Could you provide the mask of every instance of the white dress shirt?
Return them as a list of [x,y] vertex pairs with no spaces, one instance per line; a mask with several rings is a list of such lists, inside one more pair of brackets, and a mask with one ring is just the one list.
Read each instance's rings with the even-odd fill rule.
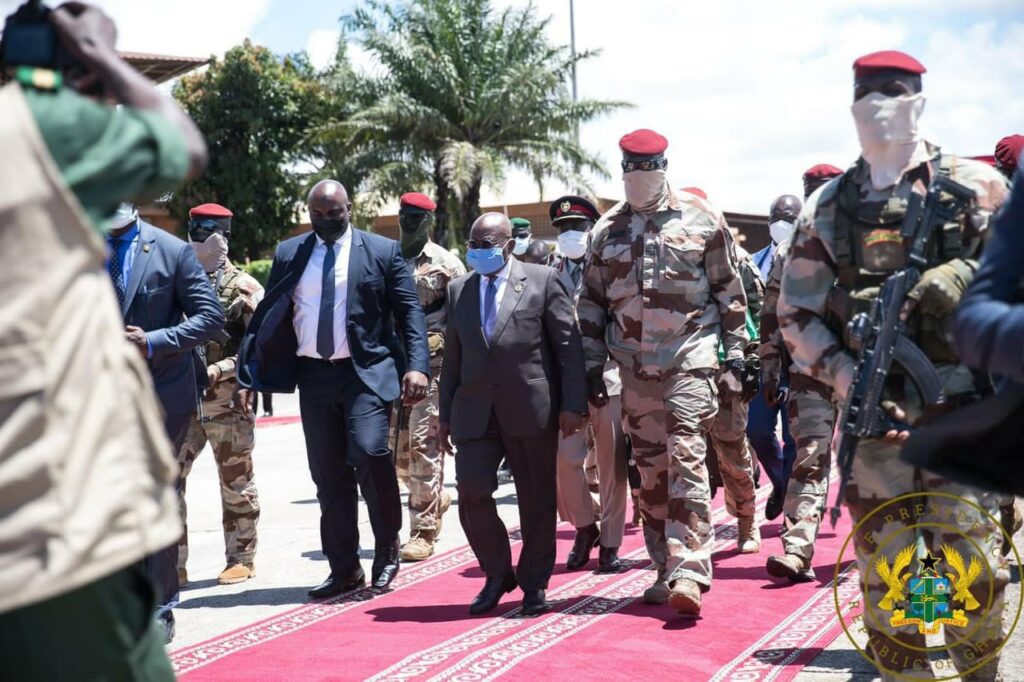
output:
[[[324,260],[327,253],[327,243],[317,235],[317,243],[293,293],[294,311],[293,323],[298,343],[296,355],[321,359],[317,349],[317,332],[319,322]],[[347,299],[348,271],[352,240],[352,229],[351,225],[332,246],[336,253],[333,334],[335,349],[331,359],[347,358],[351,356],[347,339]]]
[[[511,268],[511,257],[498,272],[495,281],[496,286],[495,307],[495,319],[500,309],[502,300],[506,287]],[[485,308],[486,292],[489,282],[489,277],[481,274],[479,286],[480,300],[480,314],[481,328],[482,332],[485,318]],[[497,328],[493,331],[497,332]]]

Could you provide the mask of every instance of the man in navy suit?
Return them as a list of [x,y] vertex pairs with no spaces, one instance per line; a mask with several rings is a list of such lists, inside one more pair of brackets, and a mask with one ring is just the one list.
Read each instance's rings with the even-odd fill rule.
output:
[[428,388],[429,356],[424,315],[410,271],[397,242],[349,227],[351,207],[345,188],[335,180],[323,180],[312,189],[307,202],[314,233],[301,234],[278,245],[263,300],[258,307],[240,346],[237,374],[242,390],[238,402],[250,406],[251,390],[290,393],[298,387],[308,461],[321,510],[321,542],[332,571],[326,580],[308,593],[314,598],[326,598],[364,586],[365,576],[359,562],[358,507],[357,484],[366,501],[376,544],[371,580],[376,588],[386,588],[398,572],[402,512],[393,455],[388,445],[389,404],[400,397],[409,405],[423,399]]
[[[224,314],[209,280],[189,244],[139,219],[137,210],[132,204],[120,204],[108,237],[109,254],[108,269],[126,323],[126,337],[148,361],[158,398],[163,408],[166,430],[176,452],[180,448],[190,423],[196,412],[199,389],[193,349],[207,342],[223,329]],[[158,587],[158,619],[168,642],[174,636],[173,606],[179,589],[177,566],[177,543],[146,559],[146,569]]]

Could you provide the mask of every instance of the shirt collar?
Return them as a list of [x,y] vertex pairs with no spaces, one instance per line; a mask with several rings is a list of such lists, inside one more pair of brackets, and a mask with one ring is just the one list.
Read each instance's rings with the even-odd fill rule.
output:
[[[509,277],[512,264],[513,257],[509,257],[504,266],[494,276],[494,280],[496,284],[506,281]],[[481,279],[485,280],[491,275],[481,275]]]

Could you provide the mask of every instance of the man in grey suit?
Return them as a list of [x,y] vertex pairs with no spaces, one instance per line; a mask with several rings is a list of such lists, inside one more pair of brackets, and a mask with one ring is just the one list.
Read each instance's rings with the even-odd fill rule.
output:
[[[206,274],[188,243],[140,219],[136,206],[122,203],[114,217],[108,239],[109,254],[108,269],[126,323],[125,336],[147,360],[157,395],[163,409],[166,431],[175,452],[181,449],[190,421],[195,417],[200,387],[197,375],[200,371],[205,389],[205,367],[198,367],[193,350],[221,333],[225,320],[223,310]],[[173,608],[179,588],[177,565],[177,547],[176,543],[146,559],[146,570],[159,588],[157,617],[167,642],[174,634]]]
[[[522,614],[535,615],[549,610],[545,592],[555,561],[556,493],[556,456],[559,432],[564,436],[580,431],[587,408],[587,393],[581,341],[570,298],[554,269],[525,263],[510,258],[513,246],[511,222],[503,213],[486,213],[478,218],[471,228],[467,260],[474,273],[448,284],[448,324],[439,393],[439,443],[450,453],[452,438],[457,448],[456,467],[460,520],[487,580],[469,609],[472,615],[494,610],[503,594],[520,585],[524,594]],[[497,469],[503,457],[508,459],[515,479],[524,547],[514,574],[506,528],[498,516],[493,494],[497,487]]]

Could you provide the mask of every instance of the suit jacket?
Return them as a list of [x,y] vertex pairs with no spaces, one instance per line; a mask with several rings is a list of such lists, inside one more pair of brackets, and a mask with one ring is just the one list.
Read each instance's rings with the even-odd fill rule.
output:
[[[574,311],[576,309],[582,289],[582,270],[585,269],[586,263],[582,264],[580,280],[574,284],[568,268],[568,259],[562,258],[553,266],[559,274],[559,280],[569,293],[572,299]],[[610,355],[606,361],[602,377],[604,381],[608,396],[622,395],[621,378],[618,364]]]
[[587,410],[587,393],[581,340],[571,300],[553,268],[525,263],[512,259],[508,282],[498,311],[493,338],[488,346],[481,329],[479,275],[474,273],[450,282],[447,295],[448,323],[439,391],[440,422],[449,424],[454,440],[467,440],[482,437],[493,411],[504,435],[516,437],[535,437],[556,426],[558,412],[563,411],[585,414]]
[[[429,357],[425,321],[409,266],[402,257],[397,241],[351,228],[352,238],[348,272],[347,339],[356,373],[366,386],[384,400],[394,400],[401,394],[399,376],[408,369],[429,374]],[[241,344],[238,356],[237,376],[242,386],[268,392],[291,393],[296,389],[298,378],[297,338],[294,327],[294,307],[292,296],[317,242],[316,234],[308,232],[284,241],[277,247],[263,301],[259,304]]]
[[147,332],[152,352],[149,364],[158,397],[166,414],[179,415],[195,411],[199,389],[193,350],[216,336],[224,327],[224,313],[207,275],[196,258],[192,247],[184,241],[139,219],[139,234],[135,246],[134,260],[122,310],[126,325],[138,326]]

